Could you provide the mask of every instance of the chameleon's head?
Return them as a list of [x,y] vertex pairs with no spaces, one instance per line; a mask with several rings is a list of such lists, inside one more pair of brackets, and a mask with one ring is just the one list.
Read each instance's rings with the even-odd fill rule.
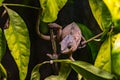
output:
[[77,48],[76,43],[72,35],[68,35],[60,42],[61,48],[61,53],[66,54],[72,52],[74,52]]

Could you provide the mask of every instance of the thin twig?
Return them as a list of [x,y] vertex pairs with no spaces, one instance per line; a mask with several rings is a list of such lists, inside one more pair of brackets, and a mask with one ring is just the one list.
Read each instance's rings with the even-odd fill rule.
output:
[[86,41],[82,42],[81,45],[83,45],[89,42],[94,40],[95,39],[99,37],[103,34],[103,33],[104,32],[100,33],[97,35],[91,38]]
[[[88,40],[81,43],[83,45],[99,37],[105,33],[103,32],[102,32],[97,35],[89,39]],[[113,25],[112,25],[109,31],[110,34],[113,30],[114,28],[114,26]]]
[[1,16],[2,17],[6,14],[7,10],[6,12],[5,8]]
[[1,4],[7,6],[11,6],[24,7],[34,9],[39,10],[41,8],[31,6],[20,4],[14,4],[6,3]]

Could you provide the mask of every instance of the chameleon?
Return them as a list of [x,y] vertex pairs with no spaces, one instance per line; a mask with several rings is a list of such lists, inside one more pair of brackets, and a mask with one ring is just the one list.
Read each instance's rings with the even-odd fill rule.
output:
[[60,39],[61,53],[64,54],[69,54],[69,58],[72,60],[74,60],[72,56],[72,53],[76,51],[78,48],[82,48],[85,47],[85,43],[84,45],[79,45],[83,42],[86,41],[82,34],[80,29],[76,23],[74,22],[70,23],[69,25],[65,26],[66,27],[62,30],[61,26],[55,23],[53,23],[47,24],[51,27],[50,28],[58,29],[58,33],[56,37],[59,37],[56,39]]

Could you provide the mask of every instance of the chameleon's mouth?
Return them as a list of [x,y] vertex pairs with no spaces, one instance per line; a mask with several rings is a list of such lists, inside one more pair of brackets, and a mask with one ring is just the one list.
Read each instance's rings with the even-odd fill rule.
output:
[[67,54],[69,51],[69,49],[64,49],[66,50],[61,50],[62,55],[63,54]]
[[61,48],[61,53],[68,53],[69,52],[71,47],[72,47],[73,37],[74,36],[68,35],[60,42]]

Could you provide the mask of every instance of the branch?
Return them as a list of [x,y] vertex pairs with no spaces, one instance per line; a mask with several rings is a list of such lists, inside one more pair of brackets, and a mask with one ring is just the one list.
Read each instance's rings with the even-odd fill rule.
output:
[[50,36],[43,35],[40,31],[39,29],[40,21],[40,15],[41,11],[39,9],[39,12],[36,24],[36,31],[39,37],[45,40],[50,40]]

